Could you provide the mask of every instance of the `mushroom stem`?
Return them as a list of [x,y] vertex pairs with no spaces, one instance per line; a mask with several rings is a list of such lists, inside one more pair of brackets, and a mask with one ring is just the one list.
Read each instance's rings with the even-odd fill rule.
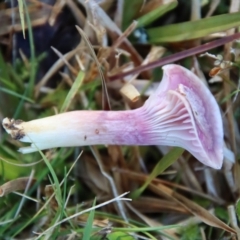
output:
[[143,106],[135,110],[121,111],[77,111],[69,112],[45,118],[27,122],[6,118],[3,121],[3,126],[10,135],[15,139],[24,142],[30,142],[32,146],[20,148],[19,152],[26,153],[57,147],[64,147],[105,144],[108,145],[163,145],[184,147],[187,150],[200,161],[208,166],[215,168],[220,168],[223,160],[223,133],[221,115],[217,104],[213,96],[207,88],[192,72],[177,65],[168,65],[164,67],[164,76],[156,92],[150,96]]
[[28,153],[36,151],[39,149],[42,150],[57,147],[63,147],[80,146],[106,144],[107,145],[149,145],[149,125],[144,118],[144,108],[138,108],[140,109],[125,111],[74,111],[60,114],[53,116],[26,122],[21,121],[21,122],[5,118],[3,121],[3,125],[7,132],[15,139],[24,142],[34,142],[30,147],[19,148],[21,153]]

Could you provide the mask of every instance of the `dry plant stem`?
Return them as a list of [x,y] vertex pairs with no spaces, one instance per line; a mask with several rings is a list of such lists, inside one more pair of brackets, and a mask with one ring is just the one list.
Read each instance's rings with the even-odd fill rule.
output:
[[120,29],[121,29],[122,23],[123,12],[124,0],[117,0],[117,6],[116,13],[114,17],[114,21],[119,28]]
[[64,81],[70,86],[68,87],[72,87],[73,82],[69,75],[63,72],[59,72],[59,73]]
[[201,1],[199,0],[191,0],[191,21],[197,20],[201,19]]
[[120,35],[116,41],[111,47],[114,51],[130,34],[135,30],[135,29],[137,26],[137,21],[133,21],[131,25],[124,31],[122,35]]
[[48,21],[51,26],[53,26],[55,23],[58,16],[61,12],[66,3],[66,1],[64,0],[57,0],[54,5],[52,9],[52,11]]
[[[236,139],[234,125],[233,104],[230,98],[226,102],[226,116],[228,121],[229,137],[231,147],[236,157],[237,151]],[[240,166],[238,162],[237,161],[233,168],[234,177],[236,190],[238,191],[238,195],[240,192],[240,178],[239,174],[240,170]],[[231,51],[232,43],[229,43],[225,45],[224,52],[224,60],[226,61],[230,61],[231,59]],[[231,0],[230,11],[230,13],[238,11],[240,6],[240,1],[238,0]],[[224,81],[224,94],[225,96],[229,96],[231,92],[231,87],[228,82],[229,81]],[[224,76],[225,80],[229,80],[230,76],[229,71],[224,71]],[[233,33],[235,29],[231,29],[227,31],[227,35],[229,35]]]
[[78,72],[78,70],[77,70],[68,62],[69,61],[65,59],[63,54],[55,48],[53,47],[51,47],[52,49],[56,54],[59,58],[60,59],[62,59],[65,64],[74,75],[77,76]]
[[28,122],[6,118],[3,121],[3,126],[6,130],[14,139],[32,143],[30,147],[21,148],[19,152],[26,153],[57,147],[62,147],[96,145],[102,144],[109,145],[160,145],[177,146],[185,148],[200,161],[208,166],[219,169],[222,165],[223,157],[223,133],[222,120],[218,106],[213,96],[204,84],[190,71],[177,65],[168,65],[164,67],[164,76],[159,86],[154,94],[147,100],[143,106],[135,110],[119,111],[74,111]]
[[[0,32],[0,36],[13,33],[14,32],[18,32],[22,31],[22,27],[20,22],[19,9],[18,7],[14,7],[16,8],[1,9],[0,12],[1,25]],[[52,6],[49,5],[39,1],[34,1],[28,9],[30,15],[32,27],[35,27],[40,26],[46,23],[48,19],[51,12]],[[14,14],[14,20],[11,19]],[[25,29],[27,29],[27,26],[25,26]]]
[[[25,196],[30,187],[34,182],[35,179],[33,178],[35,173],[35,172],[36,171],[32,170],[30,175],[28,181],[24,190],[24,194]],[[23,206],[26,200],[27,199],[23,196],[18,207],[17,212],[16,210],[14,218],[18,217],[19,213],[20,213]]]
[[27,177],[21,177],[23,178],[18,178],[10,181],[0,186],[0,197],[6,196],[8,194],[14,191],[22,190],[26,189],[26,186],[29,185],[29,181],[31,184],[35,183],[36,179],[31,178]]
[[[191,21],[193,21],[201,19],[201,0],[191,0]],[[200,39],[195,39],[194,41],[193,39],[193,44],[196,46],[200,45],[201,41]]]
[[[223,199],[219,198],[220,199],[213,197],[212,196],[198,191],[194,189],[191,189],[182,185],[177,184],[170,182],[157,178],[152,181],[153,184],[158,184],[165,185],[170,188],[174,189],[178,189],[183,191],[187,193],[188,194],[189,193],[194,195],[199,196],[208,200],[212,202],[216,203],[220,205],[226,204],[226,203]],[[142,184],[142,183],[146,181],[148,177],[148,175],[131,171],[127,170],[119,169],[115,169],[115,170],[123,175],[131,181],[133,180],[138,182]]]
[[[117,198],[119,194],[113,179],[110,175],[110,174],[105,171],[102,162],[100,155],[96,148],[92,147],[91,146],[91,150],[94,156],[97,161],[102,174],[108,180],[111,187],[114,198]],[[116,200],[118,213],[119,214],[121,215],[125,222],[128,222],[128,219],[125,212],[126,212],[124,206],[122,202],[118,200]]]
[[84,42],[89,49],[93,58],[94,58],[95,62],[97,66],[98,70],[102,83],[103,92],[102,101],[102,106],[104,110],[106,105],[107,110],[111,109],[109,98],[108,92],[107,90],[105,78],[102,70],[101,65],[98,60],[93,48],[90,42],[82,29],[77,26],[76,27],[77,29],[82,38],[83,38]]
[[80,10],[75,2],[76,1],[71,0],[67,0],[66,3],[67,7],[68,6],[72,13],[76,21],[77,25],[81,27],[82,28],[84,27],[86,20],[86,18],[81,10]]
[[173,164],[173,168],[177,170],[177,172],[184,172],[184,174],[182,174],[182,180],[186,186],[199,192],[203,193],[203,190],[196,176],[193,171],[189,165],[183,157],[180,157],[178,161],[177,161]]
[[200,231],[202,239],[203,240],[207,240],[206,235],[204,231],[204,228],[202,227],[200,227]]
[[[118,38],[122,35],[122,32],[117,26],[106,13],[105,11],[92,1],[90,1],[87,3],[83,0],[79,0],[83,5],[84,3],[86,7],[90,9],[93,7],[94,9],[95,14],[96,18],[103,27],[106,28],[110,36],[113,40],[113,41]],[[131,54],[132,61],[137,65],[139,65],[141,64],[143,60],[139,53],[135,49],[127,38],[125,38],[121,46],[121,47]],[[143,74],[144,78],[148,79],[150,78],[150,74],[148,72],[144,72]]]
[[143,71],[153,69],[167,64],[172,63],[185,58],[191,56],[198,54],[223,45],[227,43],[235,40],[239,38],[240,38],[240,33],[237,33],[230,36],[224,37],[220,39],[201,45],[178,53],[174,54],[171,55],[145,65],[136,67],[132,70],[125,72],[120,73],[115,75],[109,76],[109,80],[111,80],[111,81],[124,78],[126,76],[143,72]]
[[[229,134],[230,138],[229,138],[232,150],[236,156],[236,145],[235,136],[234,125],[233,112],[232,103],[231,99],[227,98],[229,99],[226,102],[226,115],[228,122]],[[224,59],[228,61],[231,59],[231,54],[230,52],[232,44],[231,43],[227,43],[229,44],[226,44],[224,49],[225,51],[224,56],[225,54],[225,58]],[[228,81],[223,81],[224,91],[224,93],[225,97],[230,95],[231,91],[231,87]],[[230,74],[229,76],[229,71],[224,71],[224,78],[225,80],[229,80]]]
[[240,230],[238,226],[238,223],[236,215],[235,208],[233,205],[229,205],[231,206],[228,206],[228,213],[230,221],[231,226],[235,229],[238,237],[239,240],[240,238]]
[[87,212],[89,212],[95,209],[101,208],[102,207],[115,201],[131,201],[131,199],[123,197],[129,193],[127,192],[122,194],[117,197],[103,203],[96,205],[95,206],[79,212],[72,215],[58,222],[57,222],[53,225],[47,229],[36,238],[35,239],[35,240],[39,239],[49,231],[55,228],[61,224],[65,222],[75,218]]
[[220,198],[218,189],[217,185],[218,187],[217,180],[217,172],[215,171],[211,171],[211,170],[206,168],[205,170],[204,168],[204,175],[206,186],[206,190],[208,194],[216,198]]
[[63,66],[64,66],[64,63],[63,58],[66,61],[67,61],[73,57],[77,52],[81,50],[81,48],[79,44],[75,49],[68,53],[62,56],[64,57],[57,60],[54,64],[48,71],[35,87],[35,98],[37,98],[39,96],[41,87],[43,87],[56,72]]
[[[125,205],[136,215],[145,222],[148,226],[153,227],[159,227],[164,225],[160,223],[159,220],[155,220],[148,217],[144,215],[137,209],[132,206],[134,205],[127,202],[125,202]],[[169,236],[171,236],[171,238],[166,238],[163,236],[161,236],[161,239],[164,240],[168,240],[172,238],[172,239],[176,240],[179,238],[175,235],[176,233],[176,229],[172,228],[173,229],[168,229],[161,231],[165,234]],[[146,207],[146,204],[145,205]]]
[[150,189],[157,194],[158,194],[176,202],[182,206],[191,213],[199,218],[205,223],[211,226],[216,227],[223,229],[228,232],[236,234],[236,230],[230,227],[215,216],[211,214],[210,214],[208,210],[200,206],[199,205],[180,194],[175,192],[175,191],[161,184],[155,185],[151,183],[149,186]]
[[145,15],[146,14],[147,14],[160,6],[166,4],[168,4],[175,1],[176,0],[152,0],[148,1],[144,0],[140,9],[137,14],[137,16],[138,18]]
[[122,33],[123,34],[119,36],[110,48],[109,48],[106,56],[104,55],[105,58],[109,57],[112,52],[116,51],[116,50],[135,29],[137,27],[137,23],[136,21],[132,21],[134,22]]
[[210,7],[208,12],[205,17],[205,18],[209,17],[213,14],[220,2],[220,0],[212,0],[210,4]]

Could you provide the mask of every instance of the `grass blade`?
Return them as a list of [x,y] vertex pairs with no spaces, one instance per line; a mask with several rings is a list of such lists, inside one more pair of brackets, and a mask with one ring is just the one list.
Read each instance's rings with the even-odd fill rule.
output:
[[203,19],[199,20],[169,25],[161,27],[152,28],[147,30],[147,33],[149,37],[149,42],[152,43],[173,42],[190,40],[199,38],[204,37],[210,34],[226,30],[240,25],[240,16],[239,12],[235,13],[229,14],[224,14]]
[[20,19],[21,23],[22,31],[24,39],[25,39],[25,24],[24,11],[23,0],[18,0],[19,10]]
[[[92,229],[94,217],[95,211],[95,209],[93,209],[90,213],[87,220],[87,223],[84,229],[83,236],[83,240],[89,240],[91,236]],[[96,203],[96,199],[94,199],[93,206],[94,207]]]
[[174,1],[168,4],[163,4],[158,7],[152,11],[142,16],[138,19],[137,18],[138,25],[139,27],[143,27],[150,24],[151,23],[157,19],[173,9],[178,5],[177,1]]
[[134,198],[138,198],[150,183],[155,178],[170,166],[183,154],[184,151],[185,150],[179,147],[175,147],[161,159],[155,167],[150,175],[146,181],[143,186],[136,190],[131,194],[131,198],[136,199]]
[[24,95],[19,94],[16,92],[3,87],[0,87],[0,91],[3,92],[4,92],[11,95],[19,98],[23,100],[27,101],[31,103],[35,103],[33,102],[35,101],[29,98]]
[[75,96],[77,92],[81,86],[85,76],[85,73],[82,71],[81,70],[78,74],[78,75],[71,88],[64,102],[60,111],[61,113],[67,111],[67,110],[69,107],[72,101],[72,100]]

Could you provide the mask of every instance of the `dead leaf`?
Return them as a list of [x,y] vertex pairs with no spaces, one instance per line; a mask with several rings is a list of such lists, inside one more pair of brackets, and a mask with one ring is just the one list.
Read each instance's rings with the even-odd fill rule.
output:
[[37,180],[29,177],[21,177],[23,178],[18,178],[5,183],[1,186],[0,187],[0,197],[2,197],[10,193],[15,191],[24,190],[29,183],[29,181],[31,181],[30,184],[33,185],[36,181]]
[[177,202],[185,208],[194,215],[198,217],[205,223],[211,226],[219,228],[224,230],[228,232],[236,234],[236,231],[232,228],[230,227],[215,216],[210,213],[204,208],[197,204],[171,189],[161,184],[153,185],[155,184],[150,184],[149,187],[151,189],[156,193],[161,193],[159,194],[164,195],[169,198]]

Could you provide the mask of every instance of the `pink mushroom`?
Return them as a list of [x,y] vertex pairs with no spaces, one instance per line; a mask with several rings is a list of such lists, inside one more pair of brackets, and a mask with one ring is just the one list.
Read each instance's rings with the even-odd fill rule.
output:
[[28,142],[33,143],[28,147],[19,148],[19,151],[23,153],[29,153],[50,148],[106,144],[107,145],[160,145],[177,146],[182,147],[189,151],[194,157],[206,165],[217,169],[221,168],[223,160],[223,133],[222,120],[219,108],[212,94],[199,78],[190,71],[178,65],[171,64],[163,67],[164,73],[162,81],[154,94],[147,100],[143,106],[135,110],[119,111],[72,111],[41,119],[34,120],[27,122],[6,118],[3,121],[3,126],[10,135],[15,139],[24,142]]

